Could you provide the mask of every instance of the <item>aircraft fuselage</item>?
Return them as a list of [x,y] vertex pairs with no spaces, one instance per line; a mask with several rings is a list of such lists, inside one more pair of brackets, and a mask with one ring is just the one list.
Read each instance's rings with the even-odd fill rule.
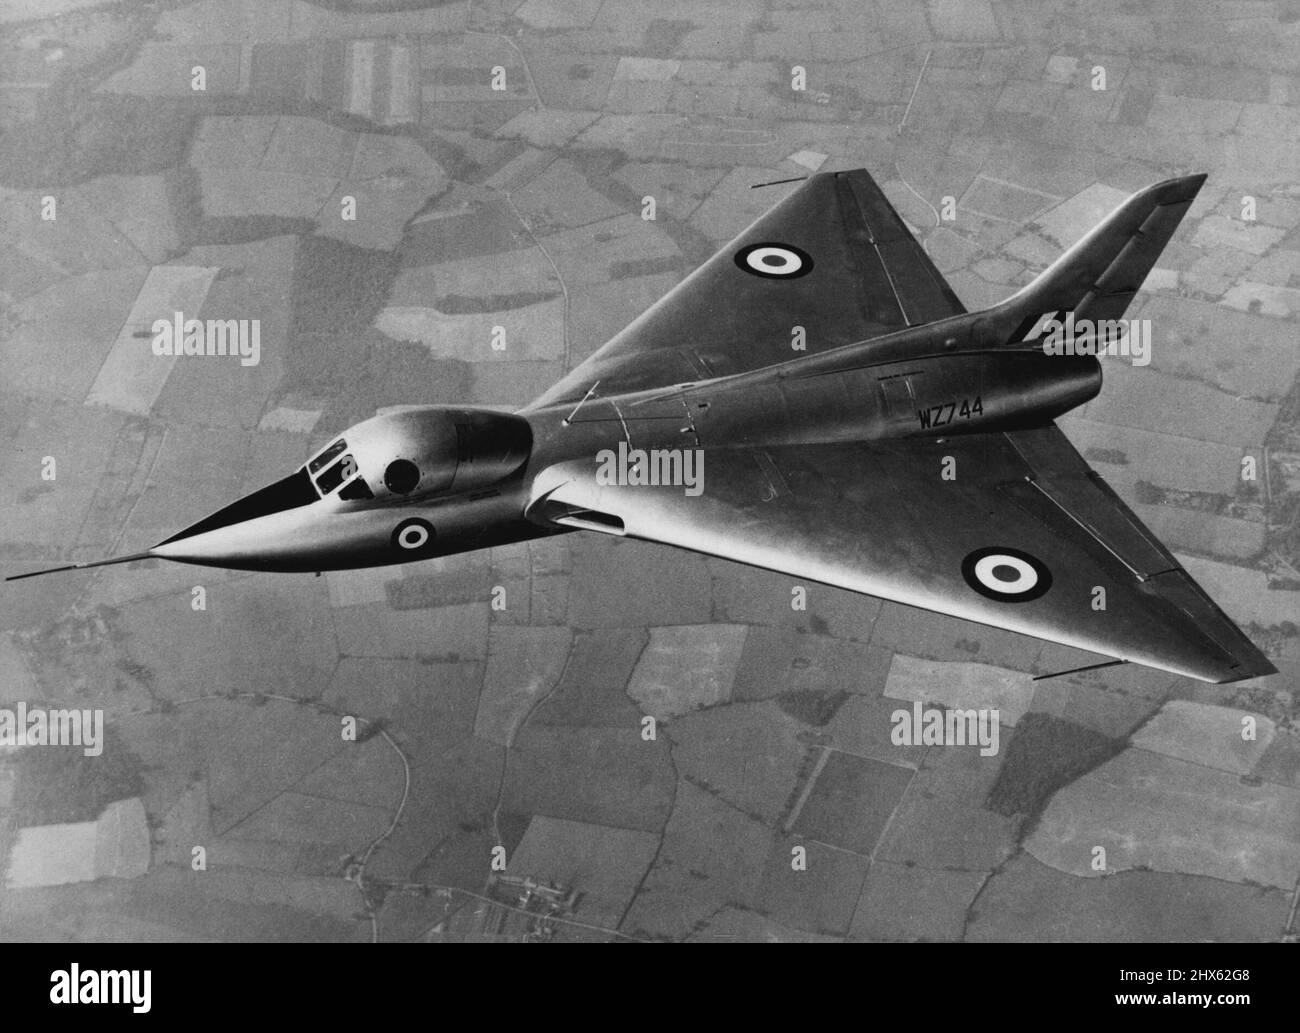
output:
[[1049,357],[1036,350],[942,352],[930,347],[934,334],[917,335],[920,352],[908,358],[899,341],[876,351],[877,362],[845,348],[835,362],[826,355],[797,359],[748,374],[605,398],[598,395],[511,415],[467,408],[427,407],[376,417],[345,432],[292,476],[219,512],[154,548],[149,554],[188,563],[269,571],[318,571],[402,563],[512,543],[570,530],[529,511],[536,475],[552,465],[618,450],[694,452],[705,477],[710,450],[958,434],[1041,424],[1095,396],[1101,385],[1100,365],[1094,357]]

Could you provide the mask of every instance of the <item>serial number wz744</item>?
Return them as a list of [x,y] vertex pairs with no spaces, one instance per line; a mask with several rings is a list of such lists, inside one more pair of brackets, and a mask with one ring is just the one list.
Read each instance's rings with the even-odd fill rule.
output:
[[956,419],[969,419],[984,413],[980,395],[973,399],[965,398],[917,410],[917,414],[920,426],[923,429],[948,425]]

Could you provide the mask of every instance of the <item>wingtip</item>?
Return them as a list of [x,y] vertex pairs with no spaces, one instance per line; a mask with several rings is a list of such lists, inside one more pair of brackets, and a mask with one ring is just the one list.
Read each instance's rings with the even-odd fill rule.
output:
[[1158,195],[1160,204],[1177,204],[1193,200],[1208,178],[1208,173],[1198,173],[1180,177],[1174,177],[1154,184],[1147,190],[1153,195]]
[[1226,684],[1266,677],[1279,673],[1278,668],[1270,661],[1261,654],[1256,657],[1248,659],[1246,663],[1236,665],[1229,676],[1218,681],[1219,684]]

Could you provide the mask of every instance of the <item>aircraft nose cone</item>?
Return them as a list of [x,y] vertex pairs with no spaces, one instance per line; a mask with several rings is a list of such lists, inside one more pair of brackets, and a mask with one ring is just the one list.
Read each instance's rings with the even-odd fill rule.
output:
[[289,476],[249,494],[179,532],[150,549],[150,555],[177,561],[217,565],[245,561],[257,561],[273,545],[264,538],[263,525],[250,526],[251,522],[316,502],[319,497],[305,469],[300,469]]
[[161,543],[149,550],[149,555],[175,561],[223,566],[245,560],[255,554],[258,539],[246,529],[235,525],[206,532],[193,533]]
[[59,567],[7,576],[5,580],[18,580],[61,571],[85,569],[155,558],[206,565],[258,570],[294,570],[313,569],[318,565],[302,557],[301,522],[290,516],[274,521],[259,519],[283,515],[317,501],[319,497],[304,467],[293,474],[240,499],[143,552],[67,564]]
[[242,498],[179,532],[158,545],[153,551],[160,555],[169,555],[164,550],[167,546],[189,540],[193,548],[200,545],[194,540],[257,518],[281,512],[317,501],[318,496],[305,469],[300,469],[293,474]]

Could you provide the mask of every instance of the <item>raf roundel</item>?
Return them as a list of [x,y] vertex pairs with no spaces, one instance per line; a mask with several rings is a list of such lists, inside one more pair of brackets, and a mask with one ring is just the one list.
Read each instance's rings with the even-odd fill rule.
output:
[[418,518],[412,518],[401,522],[394,531],[392,537],[392,544],[399,552],[418,554],[428,551],[435,537],[434,528],[429,522]]
[[738,267],[750,274],[773,279],[789,279],[804,276],[813,269],[813,261],[810,255],[801,249],[788,244],[772,242],[747,245],[736,253],[735,260]]
[[967,555],[962,564],[962,573],[966,582],[973,590],[987,598],[1002,602],[1022,602],[1039,598],[1050,589],[1052,582],[1051,573],[1043,562],[1028,553],[1007,547],[990,547],[977,550]]

